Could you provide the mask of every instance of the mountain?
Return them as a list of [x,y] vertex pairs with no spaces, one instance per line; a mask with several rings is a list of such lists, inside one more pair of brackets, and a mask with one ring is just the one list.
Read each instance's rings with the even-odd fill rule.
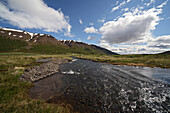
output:
[[111,55],[115,54],[119,55],[116,53],[114,53],[104,48],[91,44],[87,44],[79,41],[67,40],[58,40],[69,47],[76,49],[78,49],[75,47],[81,47],[87,49],[85,50],[95,49],[93,50],[98,50],[103,53],[106,54]]
[[158,54],[165,55],[170,55],[170,51],[166,51],[164,52]]
[[102,54],[113,55],[117,55],[117,53],[112,52],[104,48],[94,45],[84,43],[79,41],[67,40],[58,40],[54,37],[50,35],[46,34],[35,33],[31,33],[26,31],[19,30],[6,28],[0,28],[0,52],[22,52],[35,53],[39,53],[58,54],[70,53],[89,54]]

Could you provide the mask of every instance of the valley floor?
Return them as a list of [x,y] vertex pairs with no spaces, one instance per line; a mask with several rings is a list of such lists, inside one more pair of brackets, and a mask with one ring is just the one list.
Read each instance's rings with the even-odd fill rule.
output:
[[75,57],[79,58],[86,59],[98,62],[111,63],[109,64],[120,65],[124,65],[137,66],[154,67],[166,68],[170,68],[170,55],[109,55],[111,56],[107,55],[100,55],[102,56],[98,55],[78,55]]
[[34,62],[38,59],[50,58],[61,59],[72,59],[66,55],[46,55],[28,54],[16,53],[12,53],[4,54],[4,53],[0,55],[0,111],[1,113],[14,112],[21,113],[26,112],[31,113],[29,112],[35,113],[39,112],[45,113],[43,112],[54,113],[72,113],[72,109],[70,105],[64,103],[58,104],[49,104],[42,100],[38,100],[32,99],[28,96],[28,93],[31,87],[33,87],[33,83],[20,81],[19,78],[24,72],[24,70],[32,67],[40,65],[42,63],[36,63]]
[[28,94],[29,90],[33,85],[32,83],[27,82],[23,82],[19,80],[19,75],[23,74],[24,70],[32,67],[40,65],[42,63],[36,63],[35,61],[39,59],[51,58],[58,59],[66,59],[71,60],[72,58],[70,57],[75,57],[94,61],[101,62],[109,63],[119,65],[127,65],[144,66],[155,67],[170,68],[170,55],[110,55],[112,56],[106,55],[82,55],[74,54],[45,55],[41,54],[21,53],[0,53],[0,112],[48,112],[67,113],[72,112],[72,107],[69,105],[64,103],[58,104],[57,105],[45,103],[44,101],[40,100],[34,100],[29,98],[27,94]]

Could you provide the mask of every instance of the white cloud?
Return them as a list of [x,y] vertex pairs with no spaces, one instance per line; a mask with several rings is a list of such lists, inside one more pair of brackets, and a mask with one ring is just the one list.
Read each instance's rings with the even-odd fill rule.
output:
[[138,9],[134,10],[133,12],[129,12],[122,15],[119,19],[107,22],[99,29],[100,34],[102,34],[103,35],[101,39],[101,41],[107,42],[111,44],[129,43],[137,43],[148,40],[150,37],[151,39],[151,31],[155,29],[155,27],[160,19],[158,15],[160,14],[162,10],[161,9],[157,9],[153,8],[146,11],[141,11]]
[[[132,0],[126,0],[128,1],[124,1],[117,6],[113,8],[112,8],[111,12],[113,12],[117,10],[127,3],[128,3]],[[116,3],[116,6],[119,2],[118,0]]]
[[87,33],[98,33],[98,30],[93,27],[88,27],[90,28],[86,28],[83,30]]
[[118,45],[111,45],[108,43],[102,43],[104,42],[100,43],[100,46],[105,48],[111,51],[121,54],[150,54],[159,53],[170,50],[166,48],[152,47],[148,45],[136,45],[138,44],[132,45],[127,45],[129,44],[125,45],[120,45],[122,44]]
[[105,21],[105,19],[98,19],[98,22],[104,23]]
[[71,35],[71,27],[72,27],[69,23],[69,17],[65,16],[61,10],[61,9],[56,10],[52,8],[47,6],[43,1],[44,0],[7,0],[7,2],[6,3],[0,2],[0,17],[5,20],[10,24],[21,28],[31,28],[41,29],[48,32],[64,32],[64,35]]
[[80,18],[79,20],[79,23],[82,24],[83,24],[83,22]]
[[119,48],[113,46],[108,43],[101,42],[100,45],[100,46],[109,50],[113,52],[120,53],[121,53],[123,52],[119,50]]
[[149,42],[148,41],[148,46],[151,47],[162,49],[170,49],[170,35],[163,35],[165,36],[160,36],[156,38]]
[[155,2],[155,0],[150,0],[150,2],[146,4],[148,6]]
[[107,48],[107,49],[120,54],[151,54],[160,53],[165,51],[169,51],[170,49],[170,35],[163,35],[165,36],[160,36],[155,38],[151,38],[148,42],[144,42],[147,44],[132,44],[134,45],[130,44],[131,45],[127,44],[112,45],[106,42],[100,42],[100,46],[105,47],[103,48]]
[[[132,11],[123,14],[123,15],[112,21],[105,22],[103,26],[100,27],[99,32],[102,36],[100,42],[100,46],[117,53],[124,54],[149,54],[158,53],[170,50],[170,35],[159,36],[159,37],[154,38],[154,36],[152,36],[152,31],[156,29],[156,26],[161,19],[159,16],[162,12],[162,7],[167,4],[167,0],[164,2],[156,8],[152,8],[148,10],[143,10],[143,7],[140,7],[132,9]],[[151,0],[148,5],[149,5],[155,2],[155,0]],[[129,10],[125,8],[121,10],[124,11]],[[119,9],[121,6],[117,8]],[[129,1],[125,2],[128,3],[128,2]]]
[[121,10],[127,12],[129,9],[130,8],[125,8]]
[[119,1],[118,2],[117,0],[115,5],[118,5]]
[[95,23],[90,23],[88,24],[93,26],[94,24]]
[[166,1],[162,3],[162,4],[157,7],[157,8],[161,8],[165,5],[167,4],[168,0],[166,0]]
[[117,6],[113,8],[112,8],[111,12],[113,12],[119,9],[122,5],[126,4],[126,1],[124,1]]
[[89,37],[86,39],[91,40],[93,40],[97,38],[95,37],[87,36]]
[[132,0],[127,0],[127,3],[131,1]]

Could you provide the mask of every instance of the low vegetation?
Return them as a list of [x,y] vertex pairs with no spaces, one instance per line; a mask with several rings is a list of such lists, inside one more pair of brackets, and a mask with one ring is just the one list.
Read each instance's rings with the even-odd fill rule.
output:
[[69,55],[34,55],[30,54],[24,55],[20,55],[12,53],[11,54],[7,53],[9,54],[1,54],[0,57],[0,113],[14,112],[19,113],[27,112],[29,113],[33,112],[35,113],[39,112],[45,113],[43,112],[60,113],[67,113],[72,112],[72,107],[69,105],[62,103],[58,105],[50,104],[46,103],[42,100],[35,100],[28,97],[28,95],[29,89],[34,85],[31,83],[27,82],[23,82],[19,80],[19,76],[24,72],[24,69],[29,68],[36,65],[40,65],[37,63],[35,63],[35,60],[45,58],[50,58],[52,57],[57,59],[60,58],[65,58],[70,59]]
[[79,55],[75,57],[79,58],[86,59],[94,61],[101,62],[109,63],[117,65],[128,65],[139,66],[156,67],[166,68],[170,68],[170,55],[109,55],[111,56],[107,55]]
[[17,48],[22,48],[28,45],[27,44],[27,43],[23,41],[19,40],[16,39],[12,40],[9,38],[4,37],[0,36],[0,52],[10,52],[15,51],[19,51],[21,50]]
[[74,44],[71,46],[70,47],[62,43],[60,43],[52,44],[48,43],[48,37],[47,39],[47,43],[42,44],[42,43],[30,43],[26,41],[19,39],[12,39],[6,36],[0,36],[0,51],[1,53],[10,52],[22,52],[27,53],[50,54],[62,54],[73,53],[89,55],[90,54],[105,54],[105,52],[98,49],[94,48],[91,46],[84,45]]
[[65,103],[57,104],[49,104],[42,100],[36,100],[29,98],[28,94],[29,90],[33,85],[32,83],[27,82],[23,82],[19,80],[19,76],[23,73],[25,69],[35,66],[40,64],[41,63],[36,63],[34,62],[38,59],[49,58],[53,58],[60,59],[58,58],[67,59],[73,59],[70,57],[74,57],[86,59],[94,61],[101,62],[109,63],[119,65],[133,65],[142,66],[157,67],[170,68],[170,55],[93,55],[71,54],[67,54],[51,55],[45,54],[47,55],[32,53],[0,53],[0,112],[15,112],[19,113],[28,112],[49,112],[54,113],[52,112],[61,113],[66,113],[73,112],[73,108],[69,105]]

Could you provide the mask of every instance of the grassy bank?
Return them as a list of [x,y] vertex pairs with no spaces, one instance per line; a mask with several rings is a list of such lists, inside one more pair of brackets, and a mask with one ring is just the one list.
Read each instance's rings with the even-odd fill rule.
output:
[[39,100],[35,100],[28,97],[28,94],[29,90],[33,85],[32,83],[24,82],[23,82],[19,80],[19,76],[24,72],[24,69],[32,67],[36,65],[40,65],[37,63],[33,63],[36,61],[35,60],[43,58],[54,58],[58,59],[59,58],[63,58],[70,59],[69,55],[22,55],[14,54],[12,55],[8,53],[9,54],[1,54],[0,57],[0,113],[15,112],[20,113],[24,113],[26,112],[31,113],[35,112],[34,113],[40,112],[39,113],[49,112],[54,113],[67,113],[72,112],[72,107],[69,105],[63,103],[58,105],[50,104],[43,102],[45,101]]
[[106,55],[99,55],[101,56],[97,55],[78,55],[75,57],[79,58],[86,59],[94,61],[101,62],[109,63],[117,65],[126,65],[139,66],[156,67],[166,68],[170,68],[170,55],[110,55],[112,56]]
[[74,56],[80,58],[86,59],[94,61],[101,62],[109,63],[119,65],[129,65],[142,66],[157,67],[170,68],[170,55],[77,55],[79,54],[73,55],[71,54],[49,55],[26,53],[1,53],[0,56],[0,113],[7,112],[15,112],[19,113],[28,112],[40,112],[45,113],[43,112],[60,113],[68,113],[73,111],[73,109],[70,105],[62,103],[57,105],[45,103],[44,101],[40,100],[35,100],[28,97],[28,94],[29,90],[33,85],[32,83],[24,82],[23,82],[19,80],[19,76],[23,73],[25,69],[36,66],[41,64],[34,62],[38,59],[49,58],[53,58],[60,59],[58,58],[67,59],[71,59],[70,56]]

